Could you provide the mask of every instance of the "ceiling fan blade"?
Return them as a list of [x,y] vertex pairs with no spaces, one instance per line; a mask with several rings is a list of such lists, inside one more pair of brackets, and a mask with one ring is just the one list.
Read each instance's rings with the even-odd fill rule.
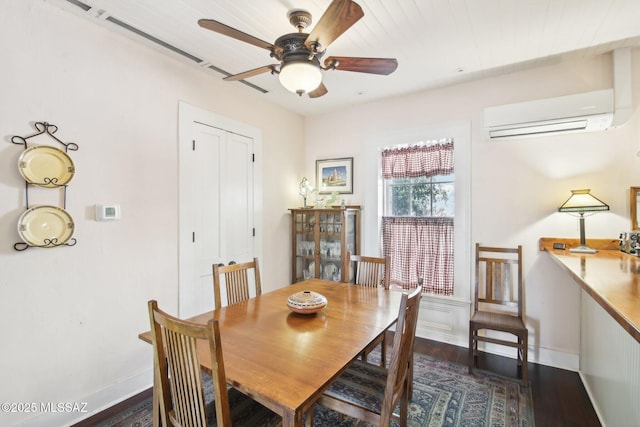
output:
[[309,98],[317,98],[322,96],[326,94],[328,91],[326,87],[323,83],[319,83],[321,84],[314,90],[308,93]]
[[398,65],[397,59],[393,58],[370,58],[348,57],[331,56],[325,59],[325,67],[338,70],[388,75],[395,71]]
[[227,36],[273,52],[276,48],[273,44],[269,43],[236,29],[214,20],[208,19],[201,19],[197,21],[201,27]]
[[275,72],[280,64],[274,64],[270,65],[264,66],[243,72],[238,74],[228,76],[222,79],[228,81],[235,81],[240,80],[267,72]]
[[322,51],[356,22],[364,16],[362,9],[358,4],[351,0],[333,0],[319,20],[305,41],[305,45],[310,51],[315,51],[314,45],[319,45],[319,50]]

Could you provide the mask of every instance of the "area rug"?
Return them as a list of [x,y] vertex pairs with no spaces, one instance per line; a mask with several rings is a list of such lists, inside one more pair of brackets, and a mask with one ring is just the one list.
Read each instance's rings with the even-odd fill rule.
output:
[[[472,376],[468,374],[466,366],[435,359],[429,356],[415,353],[414,362],[414,395],[410,403],[408,427],[482,427],[486,426],[499,427],[534,427],[533,409],[530,388],[521,387],[518,381],[480,371]],[[99,424],[98,427],[152,427],[152,406],[150,398]],[[325,427],[351,427],[356,425],[356,420],[339,414],[321,406],[315,406],[314,426]],[[376,354],[371,354],[370,361],[375,362]],[[365,422],[360,426],[369,426]]]

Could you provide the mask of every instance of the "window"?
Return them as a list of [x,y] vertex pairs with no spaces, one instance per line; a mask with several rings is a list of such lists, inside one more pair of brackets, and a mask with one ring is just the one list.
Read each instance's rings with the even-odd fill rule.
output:
[[382,234],[383,254],[391,257],[391,283],[406,288],[416,287],[418,278],[424,278],[423,284],[425,292],[443,295],[453,295],[454,267],[453,249],[454,245],[454,211],[455,190],[453,164],[453,141],[447,140],[439,143],[424,144],[408,147],[385,149],[382,154],[382,170],[384,186],[384,214],[382,220]]
[[454,174],[430,176],[425,176],[413,178],[393,178],[385,180],[385,216],[437,217],[454,217]]

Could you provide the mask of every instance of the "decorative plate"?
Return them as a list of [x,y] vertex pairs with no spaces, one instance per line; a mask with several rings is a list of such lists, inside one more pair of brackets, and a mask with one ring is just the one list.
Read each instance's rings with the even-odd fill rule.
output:
[[66,243],[72,237],[74,230],[74,223],[72,218],[64,209],[54,206],[43,205],[30,208],[22,214],[18,222],[18,231],[22,239],[28,244],[32,246],[47,247],[55,247]]
[[311,314],[316,313],[327,306],[327,300],[325,296],[309,290],[296,293],[290,296],[287,301],[287,307],[294,312],[302,314]]
[[22,176],[27,182],[43,188],[56,188],[67,184],[72,178],[75,172],[75,167],[70,157],[64,151],[50,146],[43,145],[31,147],[25,150],[21,155],[18,162],[18,168]]
[[326,265],[325,263],[323,270],[325,279],[328,280],[332,280],[333,278],[334,273],[338,272],[338,267],[333,263],[327,263]]

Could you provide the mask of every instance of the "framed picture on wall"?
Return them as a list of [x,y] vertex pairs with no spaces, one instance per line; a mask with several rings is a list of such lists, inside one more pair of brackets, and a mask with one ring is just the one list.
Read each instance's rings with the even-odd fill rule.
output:
[[342,194],[353,194],[353,157],[345,158],[316,160],[316,182],[318,194],[329,194],[335,192]]

